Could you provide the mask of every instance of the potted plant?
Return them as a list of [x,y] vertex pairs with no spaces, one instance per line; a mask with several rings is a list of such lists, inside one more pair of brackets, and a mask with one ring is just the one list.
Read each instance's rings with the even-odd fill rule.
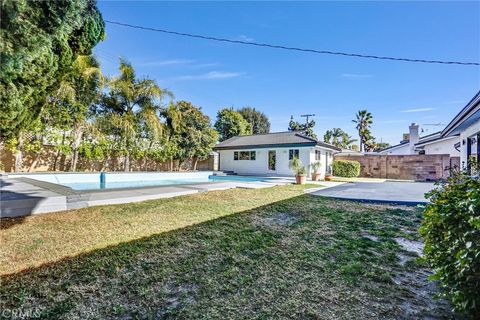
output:
[[294,172],[296,179],[296,184],[305,184],[306,181],[307,169],[300,160],[299,158],[295,157],[290,161],[289,165],[290,169]]
[[312,181],[319,181],[320,179],[320,175],[319,171],[321,164],[318,160],[317,162],[314,162],[311,167],[312,167]]

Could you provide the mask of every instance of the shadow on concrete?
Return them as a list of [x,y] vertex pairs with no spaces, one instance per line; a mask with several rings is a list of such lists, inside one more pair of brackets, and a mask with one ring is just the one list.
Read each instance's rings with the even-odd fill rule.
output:
[[46,198],[32,195],[35,192],[27,192],[23,191],[20,193],[15,191],[12,183],[0,178],[0,230],[7,229],[15,225],[23,222],[27,216],[33,214],[39,203]]

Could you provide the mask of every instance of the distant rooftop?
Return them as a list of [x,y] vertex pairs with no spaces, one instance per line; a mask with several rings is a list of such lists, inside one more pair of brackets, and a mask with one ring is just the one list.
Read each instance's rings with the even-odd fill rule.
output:
[[216,150],[229,149],[256,148],[276,147],[313,146],[317,145],[334,150],[341,150],[336,147],[309,137],[298,131],[287,131],[285,132],[280,132],[265,134],[252,135],[236,136],[219,143],[213,148]]

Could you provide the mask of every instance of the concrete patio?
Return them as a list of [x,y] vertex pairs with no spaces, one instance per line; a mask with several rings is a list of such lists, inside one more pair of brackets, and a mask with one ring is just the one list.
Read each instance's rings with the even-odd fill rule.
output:
[[411,205],[424,204],[429,202],[423,195],[434,188],[434,183],[420,182],[411,182],[387,180],[383,182],[363,182],[347,183],[327,188],[310,190],[308,193],[318,196],[322,196],[334,198],[367,202],[393,203]]

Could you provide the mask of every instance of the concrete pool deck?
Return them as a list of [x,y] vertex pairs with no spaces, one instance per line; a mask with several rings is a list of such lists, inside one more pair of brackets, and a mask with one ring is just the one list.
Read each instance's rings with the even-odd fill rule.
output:
[[211,191],[239,188],[247,188],[251,189],[266,188],[291,183],[293,179],[277,179],[271,182],[224,181],[150,187],[76,191],[64,186],[23,177],[15,178],[0,177],[0,217],[18,217],[87,207],[100,205],[119,204],[179,196]]

